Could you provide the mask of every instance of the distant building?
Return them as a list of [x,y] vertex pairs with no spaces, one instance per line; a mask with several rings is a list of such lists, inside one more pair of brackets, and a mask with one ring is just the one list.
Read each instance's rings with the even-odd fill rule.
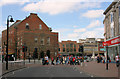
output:
[[0,48],[2,46],[2,42],[1,39],[2,39],[0,35]]
[[120,1],[119,0],[115,0],[115,1],[111,3],[107,9],[106,9],[104,13],[105,17],[103,22],[104,24],[104,35],[105,39],[104,46],[108,45],[108,55],[110,56],[111,60],[114,60],[115,56],[119,53],[120,55]]
[[[46,53],[49,56],[47,57],[55,56],[58,52],[58,33],[54,32],[52,32],[52,29],[47,26],[37,15],[38,14],[33,13],[29,13],[31,14],[23,20],[17,20],[14,24],[10,26],[9,31],[9,41],[8,54],[10,55],[12,54],[17,55],[17,58],[23,58],[24,54],[22,50],[23,46],[27,46],[27,51],[25,52],[25,56],[26,58],[30,56],[32,57],[35,56],[35,58],[43,58]],[[6,50],[6,45],[5,47],[6,41],[6,30],[5,30],[3,31],[2,32],[2,49],[4,50],[4,54]]]
[[[103,46],[102,43],[104,40],[103,38],[88,38],[84,39],[79,39],[79,43],[83,43],[84,49],[84,54],[87,55],[92,56],[94,52],[95,55],[101,54],[102,55],[104,55],[104,51],[105,51]],[[81,41],[82,40],[84,41]]]
[[81,54],[83,53],[80,51],[80,45],[81,47],[82,43],[77,43],[77,41],[73,41],[69,40],[67,41],[63,41],[59,43],[59,54],[64,55],[78,55],[78,54],[82,56]]
[[91,56],[92,56],[94,52],[95,55],[99,55],[98,54],[104,55],[104,50],[105,52],[103,44],[104,40],[103,38],[99,38],[99,41],[97,37],[97,39],[93,38],[87,38],[85,39],[79,39],[79,43],[76,42],[78,41],[73,41],[69,40],[67,41],[63,41],[59,43],[59,54],[66,55],[72,55],[70,54],[78,55],[82,56],[82,53],[80,47],[83,46],[84,55]]
[[84,39],[79,39],[79,43],[85,43],[87,41]]

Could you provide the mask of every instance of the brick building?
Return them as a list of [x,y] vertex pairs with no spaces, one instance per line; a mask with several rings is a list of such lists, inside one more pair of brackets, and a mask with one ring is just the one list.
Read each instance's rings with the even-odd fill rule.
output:
[[[9,33],[8,54],[13,54],[17,55],[17,58],[23,58],[24,54],[22,51],[22,46],[27,46],[27,51],[25,53],[26,58],[30,56],[31,56],[32,58],[34,53],[36,58],[42,58],[46,53],[49,57],[52,56],[53,56],[58,53],[58,33],[52,32],[52,29],[47,26],[37,15],[38,14],[33,13],[29,13],[31,14],[23,20],[17,20],[14,24],[10,26],[9,31]],[[2,31],[2,48],[4,52],[6,48],[4,44],[6,43],[6,30]]]
[[104,46],[108,45],[108,55],[110,56],[111,60],[114,60],[115,55],[118,53],[120,53],[120,1],[119,0],[115,0],[115,1],[111,3],[107,9],[106,9],[104,13],[105,17],[103,22],[104,24],[104,32],[105,42],[103,44]]
[[82,51],[81,53],[79,49],[82,44],[83,43],[77,43],[77,41],[73,41],[69,40],[67,41],[63,41],[59,43],[59,54],[64,55],[73,55],[82,54]]
[[85,39],[79,39],[79,43],[76,42],[78,41],[71,41],[71,40],[59,42],[59,54],[64,55],[72,55],[70,54],[75,55],[81,55],[82,57],[82,53],[80,48],[81,48],[82,45],[83,47],[83,51],[84,55],[92,56],[94,52],[95,55],[102,54],[100,55],[104,55],[104,50],[105,52],[103,44],[104,39],[103,38],[99,38],[99,41],[97,37],[97,39],[93,38],[87,38]]

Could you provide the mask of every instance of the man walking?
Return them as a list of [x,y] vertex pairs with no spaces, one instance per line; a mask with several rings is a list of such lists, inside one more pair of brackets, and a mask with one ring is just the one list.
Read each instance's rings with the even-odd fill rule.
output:
[[115,56],[116,62],[116,66],[119,67],[119,54],[117,54],[116,58]]

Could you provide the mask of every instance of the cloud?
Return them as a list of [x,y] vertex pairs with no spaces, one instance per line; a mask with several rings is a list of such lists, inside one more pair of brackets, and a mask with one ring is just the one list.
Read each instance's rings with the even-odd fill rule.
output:
[[73,26],[75,28],[80,26]]
[[51,0],[42,0],[44,1],[35,2],[37,3],[31,2],[33,3],[27,4],[28,5],[24,6],[23,11],[32,12],[47,13],[51,15],[54,15],[62,13],[71,12],[78,11],[76,10],[87,8],[96,8],[101,6],[100,3],[88,3],[90,2],[85,3],[75,2],[76,1],[72,2],[73,0],[66,2],[62,1],[64,2],[61,1],[61,2],[58,0],[58,2],[54,0],[50,1]]
[[0,26],[0,34],[2,34],[2,31],[8,28],[5,26]]
[[82,39],[89,38],[104,38],[103,33],[104,35],[104,28],[94,28],[93,30],[84,32],[85,33],[78,34],[80,35],[79,38],[84,38]]
[[87,30],[84,28],[80,28],[82,29],[75,29],[74,32],[85,32]]
[[66,40],[68,40],[67,35],[68,32],[72,30],[73,29],[62,28],[58,28],[60,29],[55,29],[51,32],[58,32],[59,33],[58,37],[59,35],[59,41]]
[[72,30],[72,29],[60,28],[58,29],[54,29],[53,32],[67,32]]
[[104,16],[103,14],[104,10],[89,10],[89,11],[83,14],[82,16],[89,18],[100,18]]
[[68,37],[66,38],[70,39],[73,38],[71,39],[75,38],[78,38],[79,35],[76,33],[71,33],[73,34],[68,34]]
[[91,31],[88,31],[80,35],[80,38],[84,38],[82,39],[89,38],[104,38],[103,34],[104,32]]
[[93,30],[98,31],[104,31],[104,28],[96,28]]
[[91,22],[87,27],[87,28],[91,28],[99,26],[101,26],[101,22],[98,20]]
[[30,0],[0,0],[0,6],[11,4],[22,4],[20,5],[27,3],[25,2],[30,2]]

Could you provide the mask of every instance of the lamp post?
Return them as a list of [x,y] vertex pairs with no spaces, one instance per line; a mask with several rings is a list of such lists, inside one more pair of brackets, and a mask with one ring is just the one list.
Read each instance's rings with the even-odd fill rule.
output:
[[[9,15],[7,19],[7,39],[6,52],[6,70],[8,70],[8,44],[9,32],[9,22],[14,22],[14,21],[11,15]],[[9,21],[9,17],[11,17],[10,19]]]
[[106,70],[108,70],[108,43],[106,46],[106,55],[107,59],[106,64]]

